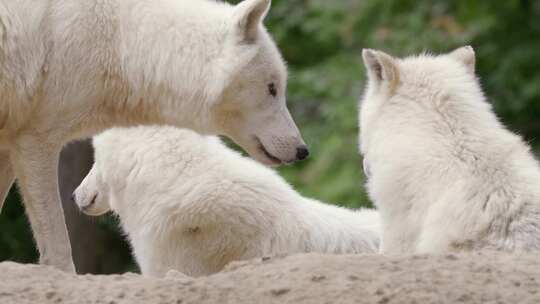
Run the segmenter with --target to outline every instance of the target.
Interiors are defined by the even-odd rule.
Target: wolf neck
[[[193,117],[205,117],[209,106],[219,98],[224,86],[223,79],[226,79],[221,64],[224,45],[227,41],[228,17],[227,7],[214,2],[182,0],[178,1],[147,1],[140,4],[136,1],[130,1],[120,5],[120,54],[121,70],[131,92],[130,100],[133,110],[148,113],[147,117],[140,117],[150,123],[155,120],[181,126],[199,129],[204,128],[205,122]],[[148,110],[153,107],[159,109],[154,113]]]

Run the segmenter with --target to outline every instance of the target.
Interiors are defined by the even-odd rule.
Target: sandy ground
[[[8,262],[0,263],[0,304],[51,303],[104,303],[108,304],[135,303],[147,303],[151,304],[172,303],[178,304],[197,303],[384,303],[540,303],[540,256],[521,254],[511,255],[491,252],[463,255],[390,257],[374,256],[336,256],[312,254],[233,263],[225,271],[211,276],[194,279],[171,273],[164,279],[145,278],[135,274],[104,276],[77,276],[63,273],[52,268],[33,265],[22,265]]]

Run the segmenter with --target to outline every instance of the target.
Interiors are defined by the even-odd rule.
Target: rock
[[[165,278],[149,278],[134,274],[103,276],[77,276],[64,273],[51,267],[32,265],[24,265],[8,262],[0,263],[0,304],[59,303],[133,304],[186,303],[301,303],[474,303],[487,302],[510,303],[540,303],[540,279],[540,259],[534,254],[520,254],[518,259],[512,254],[497,252],[470,253],[438,256],[396,256],[388,257],[372,255],[333,255],[305,254],[286,257],[274,257],[270,259],[239,262],[219,273],[207,277],[191,278],[176,271],[170,271]]]

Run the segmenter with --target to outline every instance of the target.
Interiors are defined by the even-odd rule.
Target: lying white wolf
[[[211,0],[80,0],[62,1],[0,0],[0,198],[2,202],[15,177],[18,181],[40,254],[42,263],[54,265],[64,270],[73,271],[70,247],[58,193],[57,172],[59,152],[65,143],[76,138],[87,137],[115,125],[168,124],[190,128],[205,133],[228,135],[260,161],[269,164],[287,163],[307,157],[308,152],[285,105],[286,69],[277,48],[263,26],[262,21],[270,5],[270,0],[247,0],[235,6]]]
[[[380,211],[382,224],[382,253],[438,253],[456,250],[494,249],[511,250],[540,250],[540,168],[529,148],[520,137],[507,130],[496,117],[491,106],[485,99],[475,74],[475,55],[472,47],[463,47],[449,54],[439,56],[423,55],[401,59],[394,58],[380,51],[364,50],[363,57],[368,71],[369,83],[361,105],[361,148],[369,176],[367,186],[371,197]]]
[[[171,268],[191,276],[205,275],[219,271],[231,261],[284,253],[314,252],[333,253],[377,253],[379,239],[378,214],[374,211],[354,211],[325,204],[303,197],[296,192],[275,172],[228,148],[215,137],[206,137],[187,130],[170,127],[140,127],[128,129],[111,129],[94,138],[95,162],[90,172],[74,193],[74,200],[83,211],[90,215],[100,215],[112,209],[118,215],[122,226],[131,242],[134,254],[143,274],[162,277]]]

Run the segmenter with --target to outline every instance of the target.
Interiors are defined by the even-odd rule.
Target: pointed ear
[[[475,54],[474,49],[470,46],[465,46],[460,48],[459,48],[448,54],[451,57],[460,62],[464,64],[467,69],[470,73],[474,74],[475,70]]]
[[[397,66],[396,61],[393,57],[381,51],[374,50],[368,49],[364,49],[362,54],[364,63],[368,72],[368,76],[370,80],[376,83],[388,82],[391,88],[395,88],[399,82],[399,71]]]
[[[235,29],[240,41],[247,42],[253,42],[257,38],[259,27],[266,15],[271,5],[271,0],[245,0],[237,5],[236,4],[234,15],[234,21]]]

